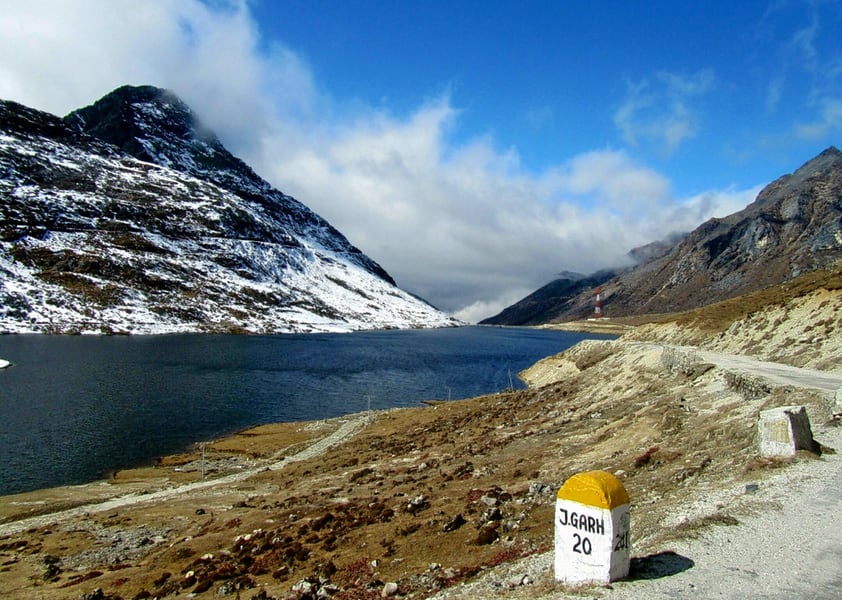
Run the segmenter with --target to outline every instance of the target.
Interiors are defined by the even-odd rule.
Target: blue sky
[[[398,115],[411,113],[423,100],[446,95],[459,114],[454,140],[490,134],[500,149],[514,148],[524,169],[537,173],[561,163],[580,152],[597,148],[631,149],[638,158],[663,169],[676,185],[676,194],[694,194],[712,185],[752,185],[776,176],[838,137],[841,117],[832,124],[825,121],[825,102],[842,100],[842,5],[838,2],[684,2],[668,1],[580,3],[553,1],[519,3],[489,0],[470,2],[259,2],[253,11],[268,40],[280,40],[306,60],[316,79],[337,99],[381,107]],[[798,135],[798,128],[825,124],[824,131],[814,136]]]
[[[586,272],[621,263],[628,249],[735,211],[752,201],[762,186],[793,170],[830,145],[839,145],[842,119],[842,3],[826,1],[667,2],[337,1],[64,0],[0,1],[0,96],[59,114],[90,103],[122,83],[152,84],[173,89],[219,134],[225,144],[271,182],[319,212],[394,276],[400,285],[469,320],[488,316],[567,270]]]

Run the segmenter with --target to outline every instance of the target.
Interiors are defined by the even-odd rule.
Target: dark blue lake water
[[[34,336],[0,336],[0,357],[14,363],[0,374],[0,495],[95,480],[114,470],[151,462],[156,457],[181,451],[195,442],[213,439],[256,424],[328,418],[364,410],[416,406],[423,400],[464,398],[521,386],[516,373],[544,357],[560,352],[590,335],[537,330],[469,327],[453,329],[268,336],[223,336],[201,335],[109,337]]]

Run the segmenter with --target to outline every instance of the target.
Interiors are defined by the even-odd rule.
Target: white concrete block
[[[814,443],[808,415],[804,406],[788,406],[767,410],[761,412],[758,424],[760,454],[765,457],[782,456],[794,456],[799,449],[813,450]]]

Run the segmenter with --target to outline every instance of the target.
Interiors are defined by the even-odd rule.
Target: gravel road
[[[842,387],[842,375],[830,372],[795,367],[779,363],[758,360],[746,356],[720,353],[702,350],[695,350],[696,355],[703,361],[714,364],[721,368],[732,370],[737,370],[767,379],[772,383],[819,390],[825,392],[835,392]]]

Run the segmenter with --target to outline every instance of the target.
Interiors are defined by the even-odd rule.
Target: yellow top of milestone
[[[617,477],[605,471],[592,471],[577,474],[567,479],[557,494],[558,499],[574,501],[586,505],[600,508],[611,509],[630,502],[626,489]]]

